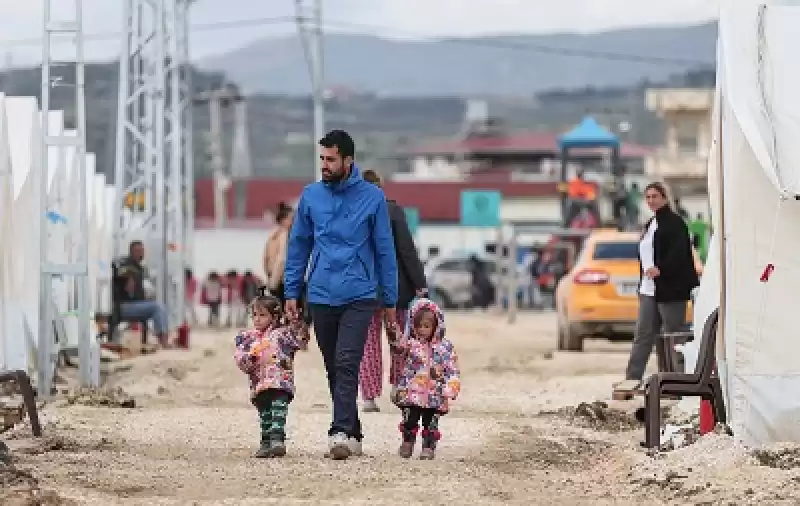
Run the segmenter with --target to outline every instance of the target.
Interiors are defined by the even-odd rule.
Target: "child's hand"
[[[387,339],[390,344],[396,342],[398,338],[398,330],[396,324],[392,325],[387,325],[386,328]]]

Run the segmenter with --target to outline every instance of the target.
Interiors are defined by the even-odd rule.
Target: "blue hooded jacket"
[[[377,299],[380,292],[384,307],[395,307],[398,298],[397,262],[387,203],[383,191],[378,187],[364,180],[354,163],[347,179],[337,183],[315,182],[305,187],[299,200],[289,239],[284,275],[285,298],[297,300],[300,296],[305,273],[308,268],[308,303],[338,306],[361,300]]]

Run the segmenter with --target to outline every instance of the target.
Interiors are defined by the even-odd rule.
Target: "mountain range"
[[[327,34],[324,40],[325,81],[328,87],[384,96],[472,96],[481,95],[530,96],[544,90],[632,85],[644,81],[657,82],[677,73],[715,65],[717,23],[707,23],[693,26],[645,27],[590,34],[495,36],[430,40],[397,40],[368,35]],[[309,71],[299,36],[265,38],[241,48],[200,62],[200,67],[222,71],[248,93],[307,95],[310,91]]]

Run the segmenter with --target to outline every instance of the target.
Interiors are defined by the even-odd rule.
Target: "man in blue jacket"
[[[308,298],[315,332],[325,365],[333,404],[333,418],[329,433],[328,456],[339,460],[361,454],[362,431],[357,409],[358,375],[370,321],[379,304],[383,306],[387,325],[396,325],[397,277],[397,264],[387,204],[383,191],[378,187],[363,180],[358,168],[353,162],[355,150],[354,142],[345,131],[333,130],[320,140],[322,179],[305,187],[299,201],[289,240],[284,278],[285,282],[286,311],[290,318],[299,318],[298,303],[305,274],[308,270]]]

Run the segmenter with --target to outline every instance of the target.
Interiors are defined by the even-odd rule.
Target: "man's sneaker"
[[[362,442],[353,437],[349,437],[347,440],[347,444],[350,450],[351,456],[363,456],[363,451]]]
[[[352,453],[349,440],[345,434],[337,433],[329,437],[329,450],[330,458],[337,460],[345,460],[350,457]]]
[[[362,407],[362,411],[365,412],[380,412],[380,409],[374,399],[364,400]]]

